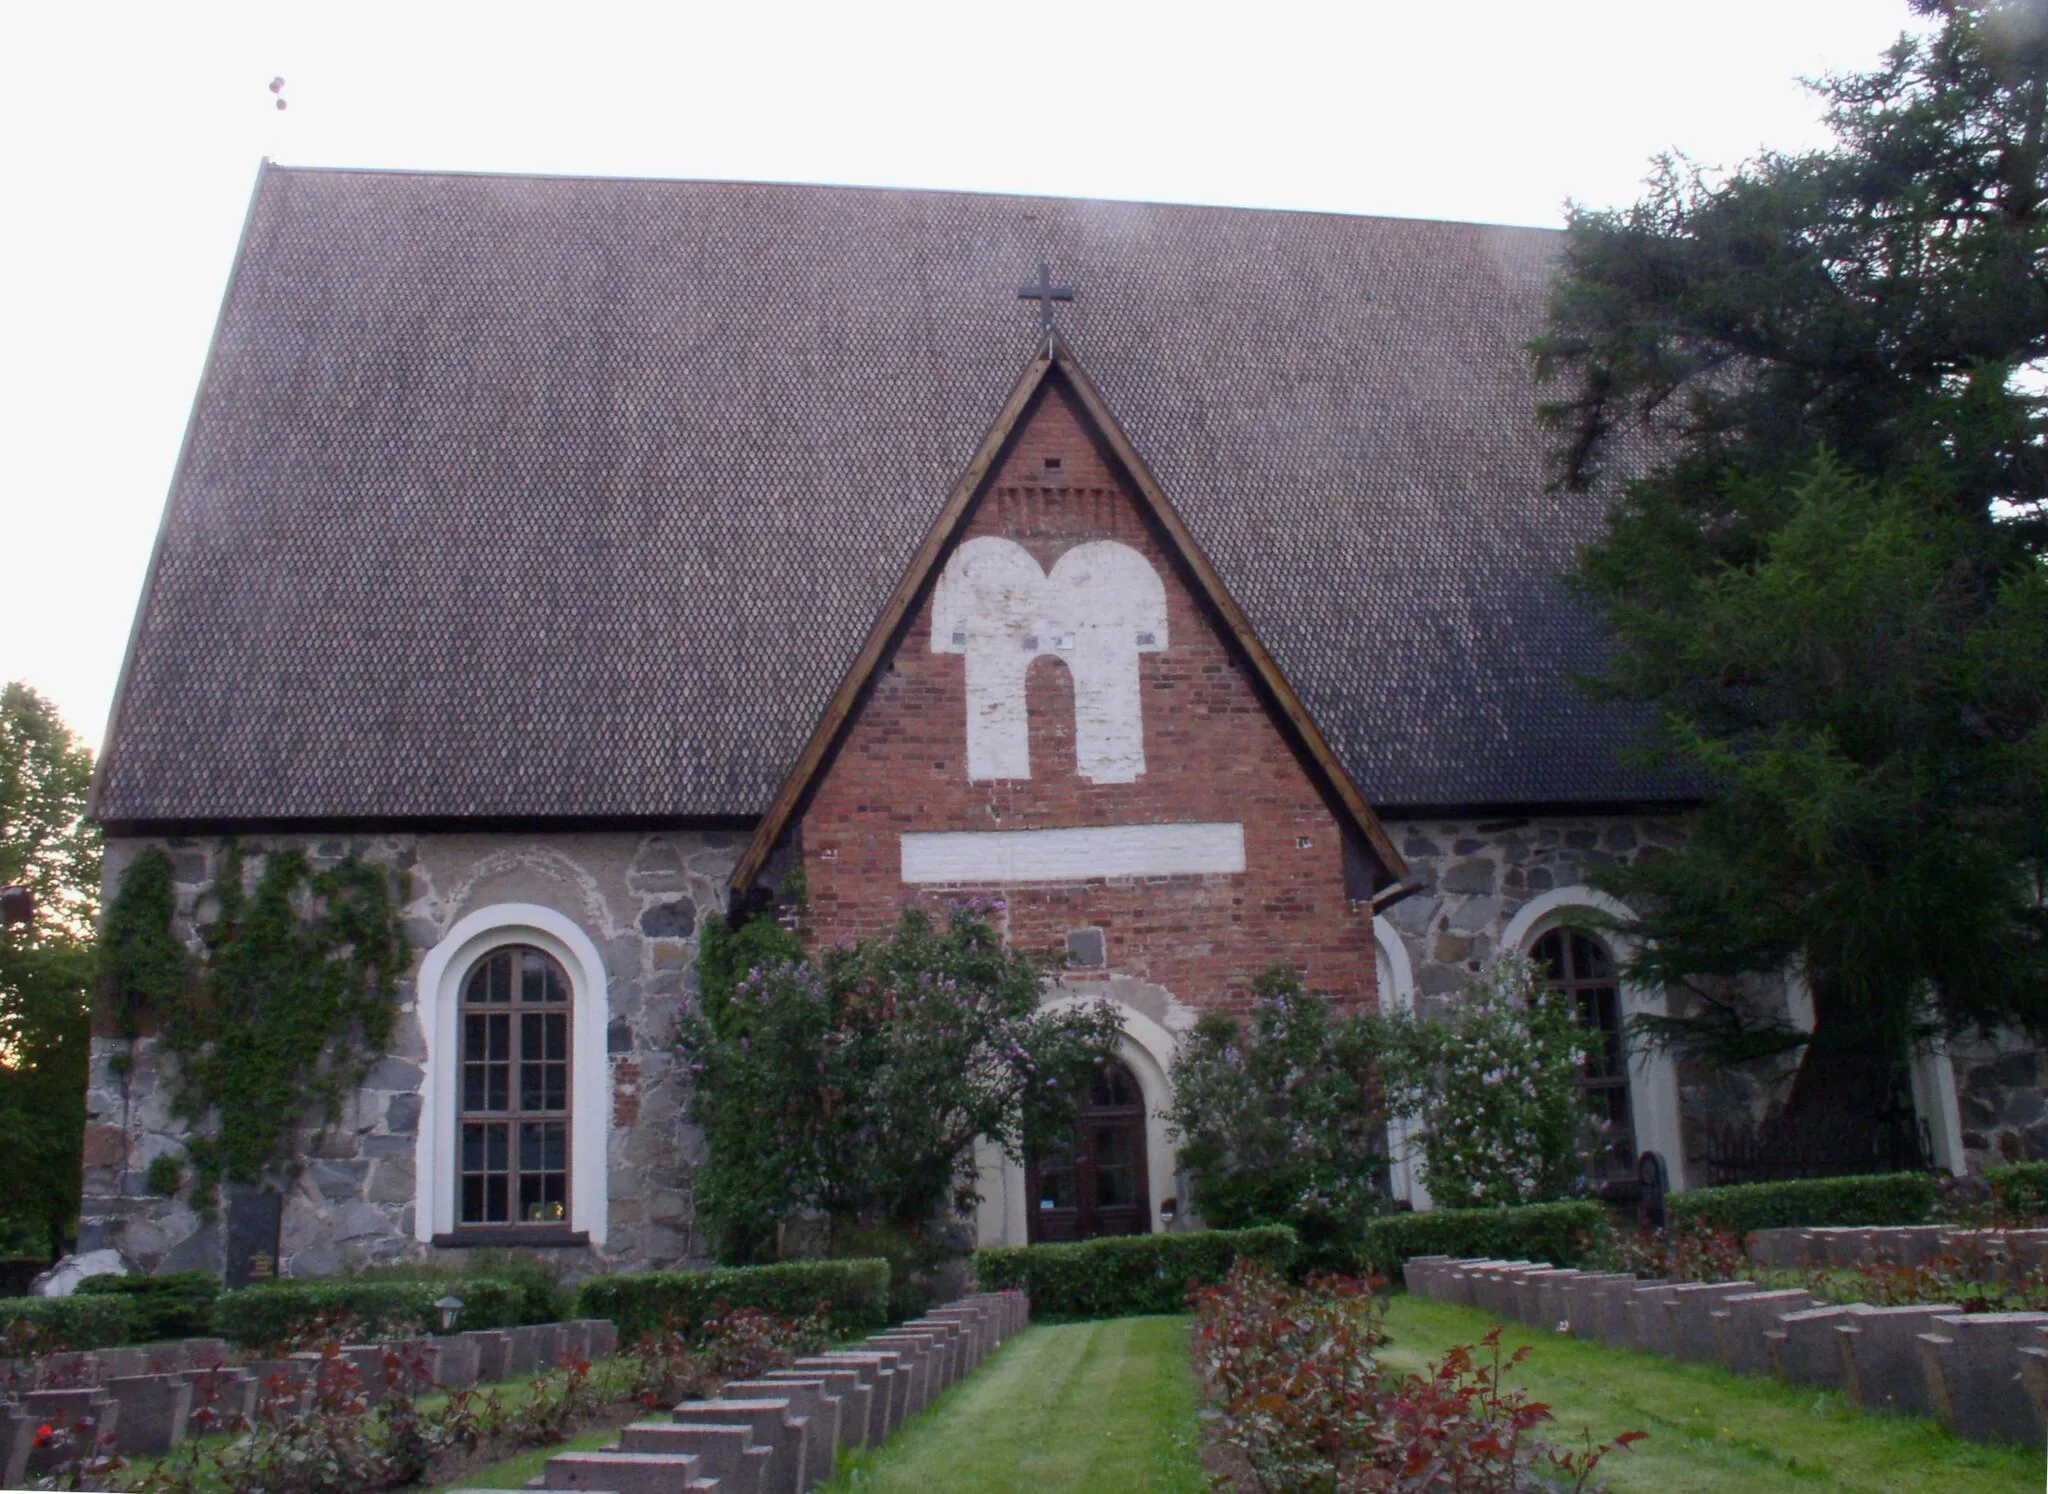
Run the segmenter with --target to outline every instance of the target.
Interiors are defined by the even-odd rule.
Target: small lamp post
[[[442,1334],[451,1334],[456,1331],[459,1318],[464,1306],[462,1300],[450,1294],[438,1299],[434,1305],[438,1315],[439,1325]]]
[[[1177,1219],[1178,1209],[1176,1198],[1169,1196],[1162,1201],[1159,1208],[1159,1214],[1162,1230],[1170,1230]]]

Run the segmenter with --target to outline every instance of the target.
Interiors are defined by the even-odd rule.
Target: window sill
[[[453,1232],[435,1234],[430,1241],[434,1247],[448,1249],[526,1247],[588,1247],[589,1233],[560,1226],[485,1226],[459,1229]]]

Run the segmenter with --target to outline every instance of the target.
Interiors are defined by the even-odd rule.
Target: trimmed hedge
[[[522,1321],[523,1292],[512,1284],[486,1279],[467,1279],[457,1283],[444,1281],[406,1282],[350,1280],[307,1282],[282,1281],[225,1292],[217,1296],[208,1319],[213,1333],[243,1347],[272,1346],[303,1333],[324,1317],[343,1314],[358,1321],[367,1338],[395,1338],[435,1332],[439,1321],[434,1302],[451,1291],[465,1303],[458,1325],[463,1330],[517,1327]]]
[[[702,1323],[717,1305],[757,1308],[791,1320],[822,1310],[833,1333],[847,1335],[878,1328],[888,1323],[891,1268],[885,1259],[787,1261],[768,1265],[691,1271],[629,1273],[591,1277],[582,1284],[577,1295],[578,1316],[607,1318],[617,1325],[623,1342],[631,1342],[671,1318],[682,1324]]]
[[[78,1295],[114,1296],[129,1300],[135,1308],[134,1341],[145,1343],[205,1335],[209,1332],[210,1310],[220,1291],[219,1282],[208,1272],[179,1272],[153,1276],[102,1275],[85,1279],[76,1289]]]
[[[1669,1196],[1666,1216],[1673,1227],[1690,1225],[1718,1229],[1741,1235],[1763,1228],[1794,1227],[1918,1225],[1930,1221],[1936,1198],[1935,1180],[1922,1173],[1896,1173],[1782,1181],[1698,1189]]]
[[[26,1321],[40,1341],[37,1348],[91,1349],[120,1346],[133,1340],[139,1316],[135,1302],[125,1297],[104,1294],[80,1294],[59,1298],[0,1298],[0,1336],[12,1337],[14,1325]]]
[[[973,1253],[974,1273],[984,1290],[1020,1288],[1029,1295],[1034,1320],[1078,1320],[1185,1311],[1188,1288],[1221,1282],[1238,1258],[1256,1261],[1284,1274],[1294,1261],[1299,1246],[1293,1230],[1283,1225],[1231,1230],[1200,1230],[1183,1233],[1109,1237],[1074,1243],[984,1248]]]
[[[1400,1283],[1402,1264],[1412,1256],[1439,1254],[1456,1257],[1543,1260],[1561,1267],[1581,1266],[1604,1240],[1608,1229],[1606,1211],[1597,1201],[1576,1201],[1483,1209],[1444,1210],[1386,1215],[1367,1223],[1362,1253],[1369,1270],[1392,1283]]]
[[[1986,1168],[1983,1175],[1994,1191],[2001,1205],[2014,1214],[2027,1219],[2034,1219],[2048,1214],[2048,1162],[2031,1162]]]

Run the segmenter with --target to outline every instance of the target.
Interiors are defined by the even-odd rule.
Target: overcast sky
[[[1602,205],[1632,201],[1651,155],[1675,146],[1711,164],[1820,142],[1816,105],[1796,78],[1868,66],[1911,19],[1903,0],[1491,0],[1313,5],[1264,0],[1217,10],[1187,3],[706,5],[369,3],[13,5],[0,18],[0,139],[9,196],[0,260],[10,297],[0,378],[0,680],[23,679],[52,698],[87,741],[98,744],[149,550],[258,161],[870,184],[1128,198],[1557,225],[1567,199]],[[280,74],[289,108],[279,113],[266,85]]]

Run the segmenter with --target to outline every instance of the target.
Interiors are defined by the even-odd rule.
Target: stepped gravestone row
[[[0,1489],[13,1489],[43,1470],[52,1453],[34,1448],[35,1431],[43,1424],[74,1428],[90,1417],[95,1439],[112,1434],[124,1457],[159,1457],[183,1444],[193,1411],[208,1405],[222,1416],[252,1416],[267,1385],[280,1384],[296,1390],[301,1408],[310,1405],[322,1356],[313,1352],[228,1366],[229,1346],[219,1339],[193,1339],[154,1345],[50,1355],[36,1367],[43,1389],[27,1389],[0,1404]],[[600,1319],[468,1333],[392,1343],[412,1390],[459,1389],[552,1368],[563,1353],[594,1360],[611,1356],[617,1345],[616,1325]],[[388,1397],[383,1345],[347,1345],[338,1351],[361,1375],[363,1394],[374,1404]]]
[[[611,1448],[555,1455],[529,1488],[632,1494],[799,1494],[832,1476],[839,1450],[877,1445],[1028,1321],[1028,1303],[1021,1293],[1010,1291],[971,1296],[869,1338],[857,1347],[803,1358],[756,1381],[728,1383],[717,1399],[685,1402],[673,1408],[669,1420],[629,1424]],[[476,1489],[465,1494],[504,1494]]]
[[[1750,1282],[1685,1283],[1556,1268],[1544,1263],[1425,1256],[1409,1259],[1403,1272],[1410,1291],[1613,1347],[1721,1366],[1738,1374],[1769,1374],[1787,1383],[1841,1390],[1866,1411],[1929,1415],[1959,1437],[2037,1445],[2048,1432],[2048,1313],[1962,1313],[1955,1303],[1886,1307],[1824,1304],[1802,1289],[1763,1291]]]
[[[1788,1227],[1757,1230],[1747,1238],[1749,1258],[1762,1268],[1845,1267],[1874,1264],[1908,1267],[1925,1265],[1942,1256],[1959,1258],[1982,1268],[1985,1279],[2015,1286],[2030,1272],[2048,1267],[2048,1229],[1973,1229],[1944,1225],[1866,1227]]]

